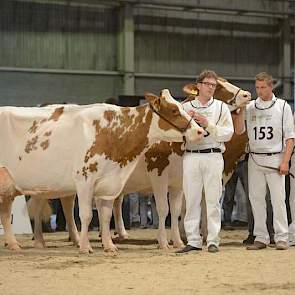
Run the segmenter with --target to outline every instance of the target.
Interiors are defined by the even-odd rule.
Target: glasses
[[[208,87],[215,88],[216,88],[217,84],[208,82],[198,82],[205,85]]]

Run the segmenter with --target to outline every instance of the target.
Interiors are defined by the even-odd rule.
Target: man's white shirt
[[[206,129],[208,134],[202,139],[196,142],[187,142],[186,149],[191,150],[198,150],[210,148],[220,148],[223,153],[225,151],[225,147],[223,143],[229,141],[232,136],[234,131],[232,119],[228,106],[224,103],[222,101],[211,98],[206,105],[202,105],[200,101],[196,98],[195,100],[190,101],[183,104],[183,107],[186,112],[193,110],[199,114],[205,116],[208,121],[208,125]]]
[[[250,151],[257,153],[274,153],[283,152],[285,148],[285,140],[291,138],[295,138],[293,119],[291,109],[287,102],[274,96],[270,101],[264,101],[258,97],[255,101],[251,101],[249,105],[246,108],[246,123],[249,140]]]

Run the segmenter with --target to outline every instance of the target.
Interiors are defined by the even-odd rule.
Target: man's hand
[[[208,125],[208,121],[205,116],[203,116],[199,114],[195,111],[193,110],[189,110],[188,113],[194,120],[197,123],[202,127],[205,127],[205,129]]]
[[[287,162],[282,162],[279,167],[279,174],[284,175],[286,175],[288,173],[289,169],[289,163]]]
[[[195,122],[197,122],[201,127],[205,127],[205,129],[208,125],[208,121],[206,117],[196,113],[194,117]]]

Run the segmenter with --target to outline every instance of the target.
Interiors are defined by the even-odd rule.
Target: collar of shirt
[[[275,95],[273,93],[272,99],[267,101],[262,100],[259,96],[256,101],[256,105],[259,107],[264,107],[262,108],[269,107],[276,99]]]
[[[213,102],[213,98],[212,96],[206,104],[202,104],[199,100],[197,96],[193,101],[190,102],[192,103],[194,107],[199,108],[205,107],[203,108],[210,106]]]

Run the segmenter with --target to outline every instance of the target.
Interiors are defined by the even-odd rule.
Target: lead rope
[[[154,108],[150,103],[149,105],[150,107],[153,112],[157,114],[157,115],[168,123],[182,133],[185,133],[188,128],[190,125],[193,119],[192,116],[190,119],[187,124],[184,128],[179,127],[170,121],[162,115],[155,109]]]
[[[269,169],[274,170],[278,172],[280,172],[280,169],[275,167],[264,165],[259,164],[254,158],[250,150],[249,153],[253,161],[256,165],[260,167]],[[289,171],[288,172],[286,175],[289,175],[293,178],[295,178],[293,174]]]

